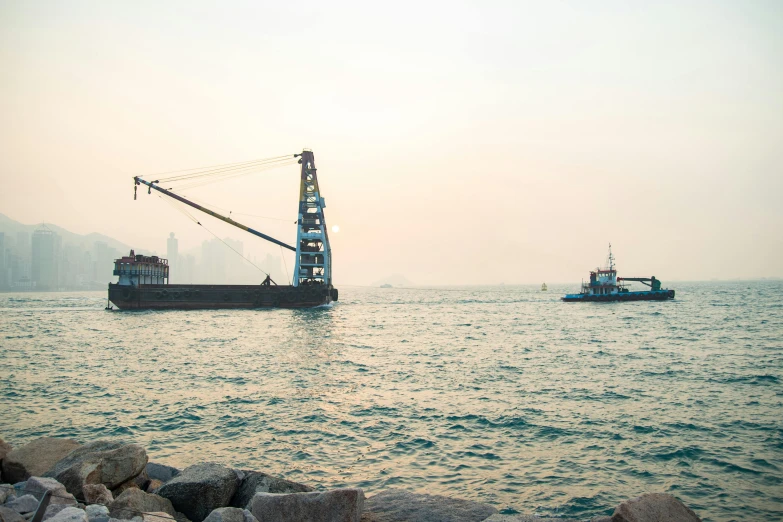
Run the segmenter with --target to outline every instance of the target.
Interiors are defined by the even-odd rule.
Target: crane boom
[[[229,217],[225,217],[202,206],[188,200],[170,191],[157,186],[154,182],[149,182],[137,176],[134,179],[134,200],[136,186],[142,184],[161,193],[225,222],[243,230],[280,246],[296,252],[296,247],[291,246],[278,240],[235,221]]]

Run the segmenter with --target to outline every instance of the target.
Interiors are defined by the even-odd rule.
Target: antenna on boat
[[[614,259],[611,248],[611,243],[609,243],[608,265],[608,270],[614,270]]]

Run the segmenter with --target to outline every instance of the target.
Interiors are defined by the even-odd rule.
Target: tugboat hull
[[[585,294],[568,294],[561,299],[566,302],[605,302],[628,301],[655,300],[663,300],[674,299],[675,295],[675,290],[657,290],[655,291],[621,292],[610,294],[601,295]]]
[[[338,300],[338,291],[330,285],[295,286],[233,285],[148,284],[134,286],[115,284],[109,284],[108,293],[109,300],[120,310],[145,310],[168,309],[184,310],[207,309],[268,308],[302,308],[319,306]]]

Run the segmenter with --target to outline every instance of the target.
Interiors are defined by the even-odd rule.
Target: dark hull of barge
[[[287,285],[280,286],[272,285],[203,285],[181,284],[143,284],[136,286],[109,284],[108,295],[109,301],[121,310],[165,310],[233,309],[284,308],[309,308],[327,304],[338,299],[338,291],[330,285],[295,286]]]

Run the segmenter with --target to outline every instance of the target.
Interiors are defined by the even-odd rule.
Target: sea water
[[[551,284],[548,292],[522,286],[415,289],[340,287],[340,301],[333,306],[307,310],[105,312],[105,293],[0,294],[0,436],[18,446],[39,436],[71,437],[84,442],[101,438],[133,441],[147,448],[151,460],[182,467],[201,461],[219,461],[238,468],[260,470],[320,488],[363,487],[368,495],[390,487],[488,502],[504,512],[581,517],[609,514],[617,503],[646,492],[666,491],[678,497],[707,520],[770,520],[783,518],[783,281],[677,283],[677,299],[668,302],[562,303],[558,297],[573,288]]]

